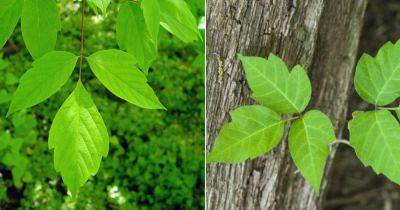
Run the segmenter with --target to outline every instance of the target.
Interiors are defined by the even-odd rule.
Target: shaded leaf
[[[61,30],[61,26],[60,15],[55,0],[25,0],[21,20],[21,28],[24,41],[28,50],[34,59],[38,58],[47,53],[53,50],[55,46],[57,38],[57,33]]]
[[[290,129],[289,138],[289,149],[294,162],[301,173],[313,188],[317,195],[319,195],[321,181],[323,176],[326,160],[329,154],[329,144],[336,139],[331,121],[324,113],[316,110],[311,110],[305,114],[302,118],[295,120]]]
[[[3,48],[4,45],[11,35],[21,16],[23,4],[24,0],[1,0],[0,3],[0,48]]]
[[[101,116],[87,91],[85,89],[80,81],[79,81],[74,91],[66,100],[56,115],[50,130],[48,145],[50,149],[54,149],[54,163],[56,171],[61,173],[62,178],[74,198],[77,193],[79,188],[87,181],[89,177],[95,175],[99,168],[102,157],[107,156],[109,145],[109,139],[106,127]]]
[[[311,97],[311,84],[306,72],[302,67],[298,65],[294,67],[290,74],[285,64],[282,60],[271,53],[268,58],[268,60],[260,57],[248,57],[239,55],[239,57],[242,62],[247,78],[250,87],[253,93],[251,97],[275,111],[288,114],[301,113],[305,109],[309,102]]]
[[[357,156],[365,166],[371,166],[377,174],[383,174],[395,183],[400,184],[400,127],[398,122],[392,114],[387,110],[378,110],[380,111],[357,112],[353,113],[353,118],[349,123],[350,139],[350,143],[354,148]]]
[[[105,87],[117,96],[133,104],[143,108],[154,109],[165,109],[165,107],[161,104],[151,87],[147,83],[147,77],[135,66],[137,63],[135,57],[132,55],[123,51],[117,50],[104,50],[95,53],[88,57],[87,59],[92,70],[96,76]]]
[[[71,53],[62,51],[53,51],[46,54],[33,62],[32,67],[21,77],[18,88],[15,92],[9,109],[7,115],[9,115],[19,110],[33,106],[47,99],[59,90],[67,81],[75,67],[78,57]]]
[[[400,42],[398,41],[395,45],[389,42],[380,48],[375,58],[365,53],[360,59],[357,65],[355,75],[355,80],[354,82],[357,93],[366,101],[373,104],[381,106],[386,105],[392,102],[400,96],[400,86],[398,85],[400,82],[400,61],[398,58],[400,55]]]
[[[140,68],[147,74],[148,69],[151,65],[157,55],[157,45],[152,39],[149,33],[146,29],[146,25],[142,10],[137,3],[127,2],[121,4],[118,16],[116,29],[116,33],[118,44],[121,49],[125,50],[134,56]]]
[[[283,134],[284,128],[284,123],[281,118],[280,115],[265,107],[257,105],[253,105],[251,106],[245,106],[238,108],[231,112],[232,122],[223,126],[222,130],[216,139],[214,146],[207,158],[207,162],[223,162],[234,163],[243,161],[249,158],[254,158],[266,153],[279,144]]]

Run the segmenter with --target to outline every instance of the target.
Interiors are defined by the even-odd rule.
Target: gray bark
[[[247,84],[242,67],[236,56],[237,53],[264,57],[271,52],[280,56],[291,67],[296,64],[300,64],[307,69],[313,86],[313,98],[308,109],[317,108],[330,116],[335,127],[337,136],[341,137],[347,113],[347,102],[352,81],[353,70],[363,16],[367,0],[303,0],[299,1],[277,0],[207,0],[207,75],[206,79],[207,103],[207,123],[206,127],[207,151],[211,149],[215,139],[222,126],[230,120],[228,112],[242,105],[255,103],[250,97],[250,90]],[[287,148],[286,132],[281,144],[272,151],[258,158],[239,164],[207,164],[206,197],[207,209],[319,209],[327,184],[326,178],[322,183],[321,196],[317,198],[311,188],[296,170]],[[326,175],[335,151],[333,147],[327,164]]]

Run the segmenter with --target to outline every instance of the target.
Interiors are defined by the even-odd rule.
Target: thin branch
[[[85,0],[82,0],[82,13],[81,28],[81,32],[80,49],[80,58],[79,75],[79,80],[81,80],[82,70],[83,63],[84,47],[84,42],[85,24]]]

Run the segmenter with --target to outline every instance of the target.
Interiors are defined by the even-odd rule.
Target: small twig
[[[80,58],[79,75],[79,80],[81,80],[82,70],[83,63],[84,45],[84,41],[85,23],[85,0],[82,0],[82,11],[81,28],[81,33],[80,50]]]

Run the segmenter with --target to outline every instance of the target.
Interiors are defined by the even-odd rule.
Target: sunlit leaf
[[[301,173],[313,188],[317,195],[319,195],[320,185],[323,176],[326,160],[329,154],[329,144],[336,139],[331,121],[326,115],[321,112],[316,110],[313,110],[306,113],[302,118],[295,120],[290,129],[289,138],[289,148],[293,161]]]
[[[254,158],[266,153],[279,144],[283,134],[284,128],[284,123],[281,118],[280,115],[265,107],[257,105],[253,105],[251,106],[245,106],[238,108],[231,112],[232,122],[223,126],[221,131],[216,139],[214,146],[207,158],[207,162],[223,162],[234,163],[243,161],[249,158]]]
[[[4,45],[11,35],[21,16],[23,4],[24,0],[1,0],[0,3],[0,48],[3,48]]]
[[[15,92],[7,115],[9,115],[19,110],[33,106],[45,100],[58,91],[67,81],[75,67],[78,57],[71,53],[62,51],[53,51],[46,54],[33,62],[32,67],[21,77],[18,88]]]
[[[147,77],[135,66],[137,63],[135,57],[130,54],[120,50],[103,50],[93,54],[87,58],[93,72],[103,85],[114,94],[119,97],[133,104],[143,108],[154,109],[165,109],[158,99],[153,90],[147,83]]]
[[[109,147],[109,139],[106,127],[101,116],[87,91],[85,89],[79,80],[76,88],[64,103],[56,115],[50,130],[48,145],[50,149],[54,149],[54,163],[56,171],[61,173],[62,179],[67,186],[73,197],[77,194],[79,188],[92,176],[96,174],[100,166],[102,157],[107,156]]]
[[[196,20],[189,8],[187,4],[184,0],[159,0],[158,3],[160,8],[161,14],[160,18],[161,22],[161,26],[162,26],[171,33],[186,43],[191,42],[197,40],[200,36]]]
[[[378,110],[380,111],[357,112],[353,113],[353,119],[349,122],[350,142],[354,148],[357,156],[365,166],[371,166],[377,174],[383,174],[395,183],[400,184],[400,125],[393,115],[387,110]]]
[[[248,57],[239,55],[239,57],[242,62],[247,78],[250,87],[253,93],[251,97],[275,111],[282,113],[292,114],[293,113],[301,113],[305,109],[309,102],[311,97],[311,84],[306,72],[302,67],[298,65],[294,67],[290,73],[284,62],[279,58],[272,54],[271,53],[267,59],[256,57]]]
[[[160,0],[146,0],[142,1],[141,6],[146,24],[148,30],[153,40],[157,43],[157,39],[160,25],[160,13],[161,13],[159,4],[158,1]]]
[[[55,46],[57,38],[57,34],[61,29],[61,24],[59,11],[56,4],[56,0],[25,0],[22,13],[21,22],[21,28],[24,41],[27,48],[30,53],[35,59],[40,57],[45,54],[53,50]]]
[[[373,104],[381,106],[386,105],[392,102],[400,96],[400,59],[399,61],[400,53],[400,42],[398,41],[395,45],[389,42],[380,48],[375,58],[365,53],[360,59],[356,67],[355,80],[354,82],[357,93],[366,101]]]
[[[118,16],[116,28],[116,34],[118,43],[121,49],[125,50],[134,56],[136,59],[140,68],[147,74],[148,69],[151,65],[157,55],[157,44],[151,37],[149,33],[146,28],[146,25],[142,10],[137,3],[128,2],[121,4]]]
[[[100,9],[100,10],[103,14],[106,13],[107,8],[109,5],[111,1],[112,0],[87,0],[87,1],[89,5],[95,12],[96,13],[98,13],[98,9]]]

